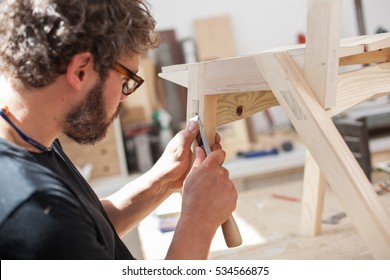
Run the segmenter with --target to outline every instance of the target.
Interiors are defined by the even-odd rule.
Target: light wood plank
[[[208,94],[219,94],[228,92],[239,92],[258,91],[269,90],[269,87],[259,71],[252,57],[248,56],[249,57],[242,57],[239,59],[235,58],[231,59],[206,62],[206,75],[205,87]]]
[[[335,106],[327,110],[328,116],[334,116],[364,101],[384,95],[390,94],[390,62],[383,63],[340,74],[338,78],[337,98]]]
[[[357,53],[350,53],[343,51],[344,50],[352,50],[351,47],[356,46],[364,46],[364,50],[362,52],[374,51],[377,50],[388,47],[390,44],[390,32],[386,33],[374,34],[352,37],[346,38],[341,39],[341,45],[343,49],[340,54],[341,57],[355,54],[359,54]]]
[[[358,64],[367,64],[374,63],[389,62],[390,60],[390,47],[389,47],[382,49],[353,55],[342,57],[340,58],[339,65],[342,66]]]
[[[300,228],[303,235],[311,236],[315,236],[321,234],[322,217],[324,201],[324,196],[326,188],[326,180],[314,159],[309,151],[307,151],[304,170],[303,187],[303,191],[301,207],[301,221]]]
[[[341,10],[341,0],[309,0],[308,3],[307,29],[305,55],[304,72],[308,83],[312,88],[320,103],[325,108],[331,108],[336,102],[336,81],[338,65],[340,44]]]
[[[197,114],[201,117],[205,133],[210,146],[215,143],[217,112],[217,95],[205,95],[205,89],[203,81],[205,80],[205,63],[191,65],[189,68],[189,85],[187,101],[187,123],[191,117]],[[242,244],[241,236],[238,227],[232,215],[226,222],[221,225],[225,241],[228,247],[235,247]]]
[[[203,115],[200,115],[202,120],[203,120],[203,125],[207,139],[209,144],[212,145],[215,143],[215,139],[217,123],[217,102],[218,96],[214,95],[205,95],[204,97],[203,106],[204,110],[203,111]]]
[[[179,65],[181,66],[185,66],[181,68],[185,68],[180,71],[160,73],[158,73],[158,76],[163,79],[167,80],[176,84],[184,87],[187,88],[189,87],[189,75],[187,65]]]
[[[215,73],[215,81],[212,76],[207,78],[209,86],[208,94],[218,94],[224,91],[229,92],[237,91],[238,87],[240,92],[260,90],[269,90],[261,75],[251,62],[252,58],[272,52],[277,52],[288,51],[295,61],[303,69],[305,50],[305,44],[276,48],[268,50],[248,56],[235,57],[205,62],[212,65],[207,72],[211,73]],[[379,49],[389,48],[390,44],[388,42],[390,37],[390,33],[385,33],[385,35],[379,34],[347,38],[341,40],[340,59],[340,65],[362,64],[370,62],[383,62],[390,61],[389,50],[381,50]],[[188,68],[190,64],[181,64],[168,66],[162,68],[162,73],[158,73],[160,77],[188,88]],[[225,86],[219,87],[222,80],[232,80]],[[239,83],[242,79],[249,84]],[[364,53],[368,50],[374,54]],[[374,57],[377,57],[372,61],[369,60]],[[241,84],[243,89],[239,85]]]
[[[381,49],[386,48],[390,46],[390,32],[386,32],[388,33],[384,33],[376,34],[376,36],[369,36],[365,41],[365,51],[367,52]]]
[[[369,66],[356,70],[339,74],[337,81],[337,97],[335,106],[327,110],[329,116],[334,116],[364,101],[390,93],[390,63],[382,63],[375,65]],[[241,100],[256,100],[253,106],[250,106],[248,114],[244,113],[244,117],[249,116],[250,112],[260,111],[277,104],[271,95],[258,96],[257,94],[262,94],[268,90],[260,90],[258,91],[247,91],[234,93],[232,97],[218,97],[229,107],[218,106],[217,126],[228,123],[229,120],[234,121],[241,118],[235,116],[235,109],[240,102],[246,103]],[[224,86],[214,92],[222,93],[232,92],[231,89],[239,89],[242,85],[241,81],[234,85],[232,81],[227,79],[231,86]],[[203,67],[209,71],[217,71],[221,69],[222,64],[218,63],[218,67],[208,68],[205,61]],[[263,79],[263,85],[257,88],[265,88],[269,90],[268,84]],[[252,58],[243,62],[250,62],[248,67],[253,69]],[[222,76],[218,78],[220,84],[224,83]],[[239,93],[243,94],[240,98],[233,96]],[[254,82],[256,78],[252,75],[250,80]],[[193,82],[197,88],[197,80]],[[246,85],[243,89],[247,89],[250,85]],[[256,95],[252,97],[246,96],[252,94]],[[191,112],[192,108],[186,111]],[[257,69],[255,73],[260,73]],[[262,106],[258,106],[261,102]],[[244,112],[248,112],[247,108]],[[191,65],[186,66],[191,68]]]
[[[230,21],[230,17],[226,15],[215,17],[200,19],[194,21],[194,29],[196,41],[197,48],[197,52],[198,60],[203,61],[231,57],[236,55],[236,51],[232,27]]]
[[[231,93],[218,95],[217,115],[217,119],[216,123],[218,127],[219,126],[233,122],[242,119],[249,117],[254,114],[270,107],[278,105],[278,102],[271,91],[257,91],[255,92]]]
[[[308,0],[308,6],[307,29],[307,39],[304,58],[304,76],[322,106],[325,108],[333,107],[336,102],[336,94],[339,56],[340,48],[341,5],[341,0]],[[316,235],[320,233],[321,229],[322,211],[325,179],[315,161],[311,156],[309,150],[305,165],[303,193],[301,231],[307,234]]]
[[[187,123],[193,116],[198,115],[202,117],[204,116],[204,96],[205,88],[204,90],[205,70],[205,63],[199,63],[197,64],[193,64],[188,66],[188,78],[189,82],[187,94],[187,110],[186,108],[187,116]]]
[[[266,78],[279,102],[284,109],[302,140],[308,148],[348,214],[352,219],[357,230],[376,259],[390,259],[390,219],[379,200],[370,183],[329,117],[316,99],[314,94],[302,75],[298,67],[287,53],[281,53],[260,57],[257,61],[259,67]]]

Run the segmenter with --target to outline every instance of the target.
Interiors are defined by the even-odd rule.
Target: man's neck
[[[10,108],[7,116],[12,123],[20,130],[29,137],[46,147],[50,147],[57,136],[58,138],[58,122],[59,116],[53,115],[53,112],[58,112],[50,98],[50,94],[45,94],[46,89],[31,91],[25,90],[19,91],[14,88],[9,81],[3,78],[0,78],[0,88],[2,88],[0,95],[0,103]],[[10,125],[5,119],[0,118],[0,137],[30,151],[38,152],[41,150],[29,143],[19,135],[15,128]],[[49,97],[44,99],[47,95]]]

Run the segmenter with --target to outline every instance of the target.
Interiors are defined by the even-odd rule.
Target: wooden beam
[[[325,109],[334,106],[336,98],[336,80],[338,65],[340,29],[330,23],[336,19],[335,23],[339,25],[341,16],[340,9],[336,9],[340,5],[339,0],[309,0],[308,2],[306,46],[305,50],[303,71],[306,80],[313,90],[319,102]],[[325,179],[315,161],[312,157],[308,150],[305,165],[303,183],[303,187],[301,221],[301,232],[306,235],[316,235],[320,233],[321,229],[322,210],[324,190],[323,189],[326,183]]]
[[[384,95],[390,94],[390,62],[388,62],[365,67],[354,71],[353,71],[340,74],[338,78],[337,95],[336,105],[327,110],[328,116],[334,116],[364,101]]]
[[[320,104],[325,108],[329,108],[334,106],[336,102],[337,92],[337,80],[340,49],[341,4],[341,0],[308,0],[307,34],[304,63],[304,75],[306,82],[310,85]],[[315,161],[308,150],[304,174],[301,223],[301,231],[306,234],[316,235],[320,233],[322,222],[322,208],[326,181]]]
[[[390,219],[367,178],[331,120],[317,100],[312,90],[305,80],[300,70],[286,52],[258,57],[257,63],[261,71],[271,87],[276,97],[288,116],[305,145],[306,145],[339,199],[346,212],[351,218],[357,230],[375,258],[382,259],[390,259]]]
[[[216,120],[217,127],[221,125],[227,124],[241,119],[247,118],[254,114],[270,107],[275,106],[279,104],[271,91],[257,91],[255,92],[234,93],[222,94],[218,95],[217,108],[217,122]]]
[[[204,99],[205,89],[204,85],[205,75],[205,63],[200,63],[196,64],[188,65],[188,80],[187,103],[187,110],[186,108],[187,116],[187,123],[193,116],[198,115],[202,118],[204,117]]]
[[[390,32],[386,32],[388,33],[383,33],[377,34],[374,36],[368,36],[364,39],[365,51],[366,52],[377,50],[389,47],[390,45]]]
[[[190,118],[196,114],[200,116],[203,121],[203,126],[208,142],[210,146],[215,143],[217,106],[217,95],[205,95],[205,89],[204,85],[205,77],[205,63],[200,63],[189,66],[189,85],[187,99],[187,123]],[[235,247],[241,245],[242,241],[239,229],[232,215],[222,226],[222,229],[225,241],[228,247]]]
[[[325,108],[329,108],[335,105],[336,99],[336,81],[340,49],[341,6],[341,0],[309,0],[308,5],[307,29],[304,72],[308,83],[312,88],[320,103]]]
[[[269,90],[269,87],[253,62],[256,57],[273,52],[281,52],[288,51],[298,65],[303,69],[305,53],[305,45],[297,45],[286,47],[273,49],[249,56],[244,56],[204,62],[208,67],[206,78],[207,82],[208,94],[216,94],[228,92],[239,92],[263,90]],[[365,64],[370,57],[377,56],[378,61],[371,62],[381,62],[390,61],[389,53],[390,39],[390,33],[372,35],[347,38],[341,40],[340,59],[340,65]],[[178,84],[184,87],[188,87],[188,67],[193,64],[181,64],[177,65],[167,66],[162,68],[163,73],[158,73],[160,77]],[[369,51],[375,54],[365,53]],[[211,76],[207,75],[211,73]]]
[[[301,208],[301,217],[300,230],[303,235],[310,236],[315,236],[321,234],[322,218],[324,200],[324,196],[326,188],[326,180],[314,159],[309,151],[307,151],[304,169],[303,190]]]
[[[339,65],[342,66],[360,64],[367,64],[374,63],[389,62],[390,60],[390,47],[385,48],[377,50],[348,56],[342,57],[340,58]]]
[[[334,116],[364,101],[390,93],[390,63],[382,63],[339,74],[337,81],[337,96],[335,106],[327,110],[329,116]],[[270,90],[268,84],[263,80],[263,86],[269,90],[262,90],[231,93],[230,88],[236,89],[240,87],[241,81],[236,84],[227,79],[231,86],[229,87],[223,87],[214,91],[219,93],[218,99],[217,116],[217,126],[248,117],[252,114],[279,104]],[[192,91],[196,92],[198,91],[193,89],[199,87],[198,79],[194,79],[192,87]],[[241,116],[236,114],[239,105],[243,108]],[[191,102],[190,106],[187,110],[191,118],[192,111]],[[206,71],[207,67],[207,63],[203,62],[201,67]],[[197,67],[197,64],[186,65],[187,69],[191,67]],[[219,70],[222,64],[220,64],[213,70]],[[248,67],[253,69],[253,65],[251,62]],[[218,82],[223,83],[222,77],[220,77]],[[255,77],[251,76],[250,80],[254,81]],[[255,73],[261,74],[257,69]],[[209,92],[205,93],[205,95],[209,95]]]

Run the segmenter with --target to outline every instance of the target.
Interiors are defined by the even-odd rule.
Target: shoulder
[[[106,259],[110,258],[102,246],[96,239],[96,232],[94,224],[90,216],[76,201],[55,190],[43,190],[35,193],[22,203],[9,215],[0,228],[0,254],[2,259],[92,259],[99,258]]]
[[[77,201],[72,197],[74,197],[57,176],[47,168],[38,163],[36,159],[28,153],[17,147],[5,144],[0,141],[0,197],[2,198],[0,201],[0,226],[4,219],[24,202],[36,193],[47,194],[51,194],[51,197],[62,197],[74,202]]]

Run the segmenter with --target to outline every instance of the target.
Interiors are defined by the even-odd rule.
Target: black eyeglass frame
[[[144,82],[144,80],[139,76],[133,72],[123,65],[117,62],[116,61],[112,68],[118,72],[119,73],[123,75],[127,78],[125,82],[122,86],[122,93],[127,96],[135,92]],[[127,86],[130,79],[136,82],[136,85],[131,89],[130,90]]]

